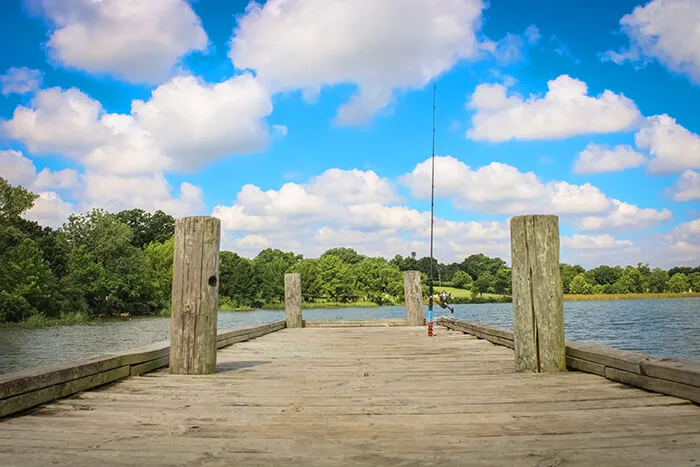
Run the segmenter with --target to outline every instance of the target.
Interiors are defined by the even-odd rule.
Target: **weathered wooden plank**
[[[573,357],[567,355],[567,366],[570,368],[606,377],[605,370],[605,366],[601,364],[586,360],[584,360]]]
[[[564,332],[563,294],[560,274],[559,251],[560,246],[558,217],[547,215],[514,216],[510,222],[512,262],[512,279],[515,367],[521,372],[557,372],[566,371],[566,358]]]
[[[379,319],[377,320],[304,320],[304,327],[315,328],[331,328],[354,327],[378,327],[401,326],[409,326],[407,319]]]
[[[239,342],[258,337],[284,329],[286,325],[285,321],[279,321],[271,323],[257,326],[246,327],[238,329],[223,331],[218,334],[217,339],[217,347],[220,348]]]
[[[61,383],[30,392],[26,392],[21,394],[0,400],[0,418],[12,414],[28,409],[53,400],[71,395],[84,390],[94,388],[129,376],[130,372],[130,366],[122,366],[110,370]]]
[[[166,356],[136,365],[130,366],[130,376],[136,376],[158,369],[163,368],[168,366],[169,362],[169,356]]]
[[[606,367],[605,372],[606,378],[625,384],[653,391],[671,395],[690,400],[700,404],[700,387],[688,385],[663,379],[645,376],[634,373],[628,372],[614,368]]]
[[[663,379],[693,386],[700,388],[700,363],[685,360],[669,358],[651,358],[640,361],[640,371],[642,375]]]
[[[422,326],[425,321],[422,294],[419,271],[403,271],[406,319],[409,326]]]
[[[172,308],[170,341],[171,345],[169,370],[174,374],[210,374],[215,372],[216,366],[217,316],[218,309],[220,221],[217,217],[185,217],[176,221],[172,290]]]
[[[643,355],[627,351],[604,347],[595,344],[576,342],[567,342],[566,352],[568,356],[610,367],[637,374],[641,374],[640,365],[648,356]]]
[[[285,310],[286,326],[289,328],[298,328],[302,327],[302,301],[301,278],[300,273],[288,273],[284,275],[284,292]]]

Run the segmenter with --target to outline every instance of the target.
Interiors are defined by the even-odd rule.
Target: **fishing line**
[[[429,305],[428,328],[428,336],[433,336],[433,262],[434,264],[433,251],[434,223],[434,199],[435,177],[435,138],[436,130],[435,126],[436,106],[436,83],[434,83],[433,96],[432,140],[432,167],[431,190],[431,214],[430,237],[430,274],[428,279],[429,287]]]

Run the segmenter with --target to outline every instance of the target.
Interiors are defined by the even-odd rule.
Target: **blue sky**
[[[418,0],[353,1],[297,0],[259,2],[210,0],[162,0],[143,3],[130,0],[15,0],[3,3],[0,62],[0,175],[42,194],[28,217],[58,227],[70,213],[102,207],[113,211],[135,207],[165,210],[176,216],[214,215],[223,219],[224,247],[252,257],[265,246],[297,251],[312,257],[333,246],[350,246],[371,255],[428,254],[429,202],[433,84],[437,83],[436,164],[436,256],[446,262],[480,252],[509,259],[508,219],[517,214],[544,213],[560,215],[563,261],[584,264],[697,264],[700,253],[700,111],[700,4],[693,0],[563,2],[499,0],[424,1]]]

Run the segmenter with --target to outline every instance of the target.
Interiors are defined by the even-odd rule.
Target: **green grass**
[[[82,324],[86,323],[91,320],[85,313],[79,312],[71,312],[69,313],[63,313],[57,318],[51,318],[47,317],[42,313],[32,315],[24,321],[17,323],[0,323],[0,327],[35,328],[57,326],[64,326]]]
[[[466,298],[470,299],[473,298],[472,291],[451,287],[441,287],[437,285],[434,285],[434,293],[439,293],[443,290],[452,295],[453,298]],[[502,295],[487,293],[483,293],[483,298],[500,298]],[[476,294],[477,298],[480,295]]]
[[[633,300],[656,299],[681,298],[700,298],[700,293],[633,293],[629,294],[564,294],[564,301],[586,301],[609,300]]]

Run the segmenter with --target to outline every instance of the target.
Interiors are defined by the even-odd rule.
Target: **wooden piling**
[[[172,289],[171,344],[169,366],[171,374],[214,374],[216,369],[217,323],[219,276],[220,219],[212,217],[186,217],[176,221],[174,241],[174,256]]]
[[[286,326],[289,328],[302,328],[302,307],[301,284],[301,278],[299,273],[289,273],[284,275],[285,295],[285,310]]]
[[[558,217],[551,215],[526,215],[513,217],[510,223],[511,235],[514,344],[516,368],[518,372],[553,372],[566,371],[566,353],[564,333],[563,294],[559,262],[560,239]]]
[[[408,326],[422,326],[425,322],[420,277],[420,271],[403,271],[404,287],[404,291],[406,311],[406,317]]]

